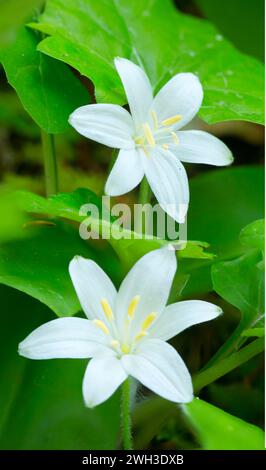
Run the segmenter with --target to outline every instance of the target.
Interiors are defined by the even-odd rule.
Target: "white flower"
[[[88,319],[76,318],[62,318],[51,321],[41,326],[31,333],[19,346],[19,354],[32,359],[74,358],[92,358],[87,367],[83,382],[83,395],[87,407],[93,407],[108,399],[128,376],[132,376],[154,392],[171,401],[179,403],[190,402],[193,397],[191,377],[183,361],[174,348],[165,342],[192,325],[213,319],[221,313],[220,308],[210,303],[202,301],[184,301],[165,307],[176,269],[175,251],[164,248],[151,252],[140,259],[127,275],[117,292],[112,282],[95,262],[77,256],[70,262],[70,274],[82,307]]]
[[[79,133],[95,141],[120,150],[119,154],[107,181],[105,191],[107,195],[114,196],[125,194],[137,186],[145,175],[153,192],[162,208],[172,217],[180,223],[184,222],[184,217],[186,213],[189,201],[189,190],[186,172],[181,162],[202,163],[221,166],[230,164],[233,160],[232,155],[228,147],[215,137],[203,131],[180,131],[197,113],[201,105],[203,97],[203,91],[197,76],[191,73],[180,73],[176,75],[166,83],[154,98],[151,85],[143,69],[126,59],[116,57],[115,65],[123,84],[131,113],[118,105],[106,104],[94,104],[80,107],[71,114],[69,122]]]

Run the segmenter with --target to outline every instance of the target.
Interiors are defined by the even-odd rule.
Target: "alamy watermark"
[[[187,222],[184,216],[187,210],[187,206],[181,204],[177,206],[173,204],[166,206],[164,209],[174,217],[168,216],[158,203],[154,205],[148,204],[134,204],[133,206],[123,203],[118,203],[111,206],[111,200],[109,196],[103,196],[101,200],[101,206],[90,203],[85,204],[80,207],[79,215],[84,218],[80,224],[79,231],[81,238],[85,240],[92,239],[112,239],[116,240],[125,239],[144,239],[148,240],[153,239],[165,240],[169,241],[169,246],[177,250],[181,250],[186,247],[187,237]],[[174,219],[177,214],[184,222],[177,225]]]

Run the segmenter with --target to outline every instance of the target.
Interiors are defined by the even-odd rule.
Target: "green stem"
[[[195,394],[198,394],[201,389],[206,386],[215,381],[237,367],[244,363],[264,350],[264,338],[259,338],[248,345],[239,350],[239,351],[232,354],[228,357],[222,360],[218,363],[212,366],[196,375],[193,381]]]
[[[139,194],[138,203],[142,205],[142,206],[149,203],[151,198],[151,191],[147,180],[145,176],[144,177],[140,186],[140,190]],[[136,231],[140,233],[144,233],[145,231],[145,211],[141,213],[141,217],[136,222]]]
[[[142,205],[150,202],[151,195],[151,191],[147,180],[145,176],[142,181],[140,186],[139,199],[139,204],[143,204]]]
[[[57,167],[55,147],[54,141],[54,137],[52,134],[48,134],[42,130],[41,133],[42,146],[43,150],[44,163],[45,179],[46,195],[49,196],[58,193],[58,180]]]
[[[123,446],[124,450],[133,450],[132,434],[131,429],[132,425],[130,409],[131,398],[131,394],[130,379],[128,378],[122,385],[121,411],[121,422],[123,442]]]

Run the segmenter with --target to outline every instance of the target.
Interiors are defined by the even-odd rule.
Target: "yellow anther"
[[[105,299],[101,299],[101,305],[105,314],[105,315],[108,320],[112,320],[114,316],[113,317],[113,312],[107,300]]]
[[[154,147],[155,145],[155,141],[150,127],[148,123],[144,123],[143,125],[143,129],[144,131],[145,137],[148,143],[151,147]]]
[[[109,329],[107,327],[103,321],[96,319],[95,320],[94,318],[93,323],[101,329],[106,335],[110,335]]]
[[[123,344],[121,347],[121,351],[125,354],[128,354],[130,350],[130,348],[127,344]]]
[[[144,141],[143,137],[137,137],[135,138],[135,142],[137,145],[141,145],[141,147],[144,143]]]
[[[155,319],[156,317],[157,316],[155,312],[151,312],[146,318],[143,322],[142,325],[142,330],[146,331]]]
[[[140,296],[138,295],[131,300],[131,301],[128,308],[128,316],[131,318],[133,318],[134,314],[140,300]]]
[[[174,141],[174,143],[179,144],[179,140],[175,132],[171,132],[171,135]]]
[[[163,144],[162,147],[167,150],[169,149],[169,148],[168,144]]]
[[[170,126],[181,120],[182,116],[180,115],[176,115],[174,116],[173,116],[162,121],[162,125],[165,126],[171,125]]]
[[[120,345],[119,341],[117,340],[112,340],[110,344],[112,348],[118,349]]]
[[[148,335],[149,334],[145,331],[143,330],[139,332],[135,337],[135,341],[139,341],[140,340],[144,337]]]
[[[153,110],[152,109],[151,114],[155,130],[156,129],[158,128],[158,120],[156,112]]]

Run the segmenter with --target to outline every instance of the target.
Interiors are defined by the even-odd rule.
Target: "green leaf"
[[[254,222],[243,228],[240,234],[240,241],[242,244],[252,248],[257,248],[261,250],[264,250],[265,244],[265,223],[264,219],[261,219]]]
[[[190,403],[182,407],[190,423],[195,430],[203,448],[209,450],[264,450],[264,432],[259,428],[225,412],[222,410],[200,399],[196,398]]]
[[[32,26],[51,36],[41,42],[38,49],[46,54],[69,64],[93,81],[96,89],[97,101],[125,104],[126,100],[120,80],[114,68],[113,59],[117,56],[129,58],[143,66],[149,76],[155,92],[175,74],[179,72],[190,72],[197,73],[203,85],[205,96],[200,116],[209,123],[227,120],[245,120],[262,123],[264,114],[263,101],[263,85],[264,69],[260,62],[241,53],[219,34],[216,28],[206,21],[178,12],[170,0],[152,0],[144,6],[142,0],[131,2],[127,0],[94,1],[90,0],[70,0],[66,3],[62,0],[49,0],[39,23]]]
[[[40,38],[32,31],[24,27],[16,34],[16,40],[1,52],[0,58],[5,70],[9,83],[16,91],[25,109],[39,126],[48,133],[60,133],[65,131],[68,127],[68,117],[73,110],[89,101],[89,95],[81,83],[74,75],[67,66],[37,51],[36,47]]]
[[[1,12],[0,21],[0,48],[7,45],[11,41],[13,40],[17,28],[25,21],[32,11],[34,7],[38,7],[42,2],[42,0],[23,0],[23,8],[21,8],[21,0],[0,0],[0,8]]]
[[[242,332],[242,336],[247,337],[257,337],[259,338],[265,336],[265,329],[263,328],[250,328],[252,329],[247,329]]]
[[[212,271],[213,288],[221,297],[241,311],[241,319],[236,329],[212,359],[209,364],[219,360],[217,359],[239,346],[242,334],[246,329],[262,327],[264,323],[264,273],[260,266],[262,259],[261,251],[253,250],[232,261],[218,263],[213,266]]]
[[[18,206],[16,198],[14,193],[11,193],[5,190],[3,186],[0,189],[0,215],[1,219],[0,232],[0,243],[27,236],[26,232],[21,230],[21,228],[27,219]]]
[[[80,305],[69,276],[68,267],[70,260],[77,254],[94,260],[102,266],[113,278],[115,270],[119,273],[116,260],[105,251],[101,255],[87,245],[79,236],[74,228],[58,221],[55,223],[44,221],[45,225],[39,225],[35,221],[24,229],[27,233],[27,238],[17,241],[2,243],[0,247],[0,283],[16,288],[39,300],[48,306],[59,316],[70,316],[80,310]]]
[[[190,297],[213,291],[210,271],[212,264],[222,260],[231,259],[245,253],[246,249],[239,241],[239,233],[244,226],[264,216],[264,173],[262,167],[243,166],[205,172],[195,177],[190,179],[190,204],[188,214],[188,239],[207,240],[210,244],[210,249],[218,256],[211,261],[186,260],[181,267],[184,272],[190,274],[190,279],[183,292],[183,297]],[[256,186],[256,191],[252,190]]]
[[[88,360],[59,360],[33,361],[20,357],[17,352],[18,343],[40,325],[52,319],[49,309],[34,299],[20,292],[4,286],[0,286],[2,314],[0,320],[1,337],[0,348],[1,359],[0,378],[1,383],[0,394],[1,407],[0,422],[0,449],[35,450],[53,450],[116,449],[119,430],[119,392],[104,404],[92,410],[85,407],[82,395],[82,381]]]
[[[108,211],[105,213],[102,209],[101,199],[96,194],[89,190],[80,188],[72,193],[62,193],[51,197],[47,199],[32,193],[19,191],[17,196],[22,208],[28,212],[36,214],[45,214],[62,218],[77,222],[83,222],[86,218],[89,222],[90,229],[103,235],[105,232],[107,240],[116,252],[126,268],[130,267],[142,256],[146,253],[154,249],[162,247],[169,243],[165,240],[151,236],[146,239],[141,239],[141,234],[123,228],[116,224],[113,217],[108,217]],[[212,259],[213,255],[203,250],[208,247],[208,243],[193,241],[188,241],[186,247],[182,250],[177,251],[179,257],[186,258]],[[80,208],[86,204],[93,204],[99,211],[99,217],[84,215],[80,215]]]
[[[223,0],[223,2],[208,0],[196,0],[196,3],[199,5],[205,16],[217,26],[221,33],[234,43],[234,45],[244,52],[255,56],[264,61],[264,0],[253,0],[251,3],[250,0]],[[237,19],[237,28],[236,25],[236,17]]]

